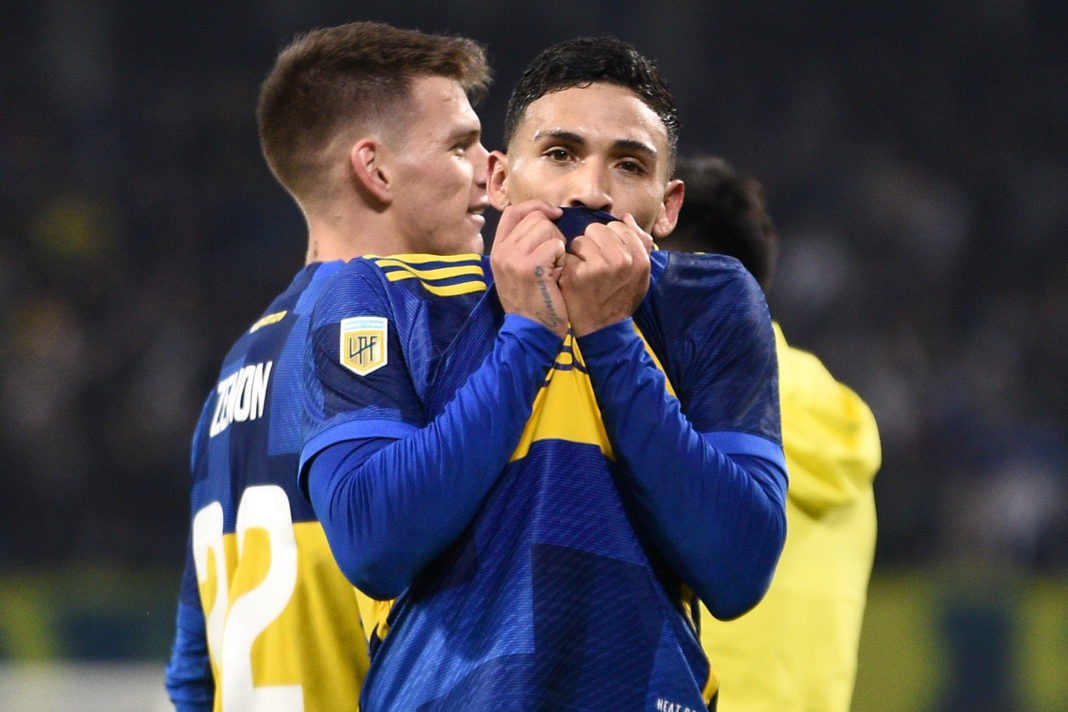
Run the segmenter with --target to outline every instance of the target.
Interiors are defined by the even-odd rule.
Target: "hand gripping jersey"
[[[487,258],[408,256],[352,261],[334,279],[313,315],[305,396],[306,428],[301,474],[312,458],[330,458],[334,448],[352,440],[376,444],[352,456],[354,467],[372,468],[387,450],[394,458],[374,481],[346,482],[327,494],[317,469],[307,484],[344,572],[376,598],[397,597],[394,603],[364,605],[365,625],[371,634],[372,664],[360,699],[363,712],[390,710],[704,710],[715,695],[716,680],[697,640],[686,556],[678,553],[678,540],[709,557],[746,557],[748,544],[705,537],[699,527],[686,537],[691,516],[683,507],[670,523],[631,481],[631,469],[670,471],[687,443],[647,439],[669,418],[654,407],[679,403],[694,427],[732,454],[765,458],[779,475],[768,484],[780,510],[785,489],[779,433],[773,338],[762,295],[738,263],[726,258],[656,252],[649,293],[633,319],[581,339],[560,341],[540,325],[503,313],[492,290]],[[374,556],[349,551],[355,541],[382,542]],[[597,391],[594,382],[621,378],[628,388]],[[619,365],[613,351],[638,342],[638,350]],[[708,491],[679,492],[678,499],[710,498]],[[345,509],[350,498],[367,504],[363,514]],[[764,540],[763,531],[754,533],[754,557]],[[775,559],[782,543],[767,535]],[[399,455],[381,443],[402,444]]]
[[[257,322],[234,345],[224,360],[217,384],[205,404],[194,435],[192,454],[192,519],[187,561],[180,594],[175,647],[166,675],[167,688],[178,710],[325,712],[356,709],[359,687],[367,666],[365,637],[359,624],[355,592],[334,562],[322,529],[306,499],[296,493],[296,469],[301,442],[299,389],[310,308],[339,263],[314,264],[304,268]]]

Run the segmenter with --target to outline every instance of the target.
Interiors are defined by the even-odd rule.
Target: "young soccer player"
[[[594,39],[564,43],[535,58],[514,92],[508,113],[508,154],[493,154],[490,194],[503,211],[488,264],[477,254],[409,255],[353,261],[336,276],[313,314],[305,398],[308,423],[300,472],[343,569],[366,594],[396,601],[370,620],[372,660],[360,704],[364,712],[399,709],[695,710],[711,705],[717,688],[691,618],[699,595],[718,616],[738,616],[761,599],[783,543],[786,479],[780,442],[773,332],[761,291],[743,267],[727,258],[652,253],[652,236],[671,231],[683,195],[671,175],[677,123],[674,103],[651,62],[618,40]],[[556,225],[568,208],[611,210],[569,242]]]
[[[482,49],[470,40],[405,30],[378,23],[361,22],[313,31],[296,38],[279,56],[260,93],[258,113],[262,149],[271,170],[297,203],[307,222],[307,263],[233,346],[208,397],[194,436],[191,532],[177,615],[177,636],[165,680],[178,712],[216,710],[355,710],[367,665],[366,642],[359,620],[355,592],[334,561],[315,511],[295,487],[301,439],[300,381],[311,308],[345,260],[384,249],[383,235],[400,245],[409,238],[439,249],[481,250],[482,212],[486,206],[486,152],[480,142],[480,123],[469,102],[486,88],[490,74]]]

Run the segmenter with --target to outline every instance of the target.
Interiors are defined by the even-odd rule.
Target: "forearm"
[[[679,401],[668,392],[664,376],[645,352],[645,347],[629,319],[583,337],[579,344],[605,423],[624,476],[624,482],[650,536],[683,581],[693,588],[719,619],[739,616],[758,602],[766,590],[784,541],[786,475],[779,446],[758,436],[731,433],[703,434],[696,431],[681,410]]]
[[[523,317],[508,316],[491,353],[432,422],[396,440],[378,439],[341,442],[323,451],[312,461],[309,476],[310,496],[343,572],[357,587],[375,598],[392,598],[399,594],[424,567],[460,535],[503,469],[519,439],[536,396],[559,349],[561,337]]]

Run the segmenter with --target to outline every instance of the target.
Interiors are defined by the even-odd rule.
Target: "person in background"
[[[343,570],[366,595],[384,603],[364,622],[371,636],[371,664],[361,700],[362,712],[429,709],[590,710],[698,710],[714,704],[716,681],[700,645],[692,616],[696,590],[717,616],[739,616],[762,597],[783,544],[786,477],[780,437],[773,335],[764,297],[754,279],[732,258],[653,252],[651,237],[671,231],[682,196],[672,173],[678,126],[674,101],[652,63],[628,45],[610,38],[586,38],[551,47],[533,60],[513,92],[506,121],[508,155],[493,153],[490,193],[502,213],[489,258],[480,255],[481,243],[394,240],[379,257],[350,261],[331,282],[312,315],[304,399],[307,419],[301,476]],[[369,180],[367,191],[379,206],[387,193]],[[576,213],[594,222],[562,232]]]
[[[315,512],[295,486],[301,439],[300,383],[311,308],[345,260],[383,249],[377,232],[362,210],[381,185],[401,207],[389,213],[419,235],[461,234],[469,243],[478,238],[486,199],[486,151],[480,143],[480,123],[469,102],[483,94],[491,77],[483,49],[468,39],[423,33],[370,22],[359,22],[304,33],[283,50],[262,86],[257,111],[262,151],[273,173],[299,206],[307,223],[307,259],[290,284],[235,342],[205,403],[194,435],[192,453],[192,513],[186,566],[179,596],[176,639],[166,673],[166,688],[178,712],[262,710],[355,711],[368,660],[355,591],[337,566]],[[356,177],[374,174],[370,189]]]
[[[701,641],[720,674],[720,709],[726,712],[848,712],[856,675],[858,647],[875,547],[877,521],[872,482],[882,462],[878,428],[871,410],[851,389],[835,380],[815,355],[790,346],[775,322],[783,444],[789,476],[786,543],[770,588],[762,602],[744,616],[728,622],[702,617]],[[767,291],[773,280],[778,253],[778,236],[767,210],[763,188],[755,178],[738,172],[720,156],[680,157],[674,175],[685,183],[685,203],[674,232],[661,245],[669,249],[730,255],[739,259]]]

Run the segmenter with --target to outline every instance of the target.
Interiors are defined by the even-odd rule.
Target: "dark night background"
[[[487,148],[499,148],[505,98],[524,65],[544,46],[577,35],[614,34],[656,59],[682,105],[682,153],[717,152],[762,181],[784,245],[771,307],[793,344],[812,350],[869,402],[881,426],[885,463],[875,482],[880,525],[876,572],[922,571],[943,581],[960,563],[1020,582],[1064,580],[1068,566],[1068,255],[1068,5],[1054,0],[957,2],[537,2],[163,2],[42,0],[5,5],[0,30],[0,455],[8,470],[0,480],[0,595],[28,578],[77,569],[156,573],[166,583],[158,614],[168,617],[183,555],[187,523],[189,436],[227,347],[303,262],[305,236],[300,214],[269,173],[259,154],[253,113],[258,87],[281,47],[298,31],[360,18],[471,36],[487,45],[497,79],[481,111]],[[19,658],[21,649],[0,616],[0,657]],[[58,643],[47,649],[59,656],[79,654]]]

